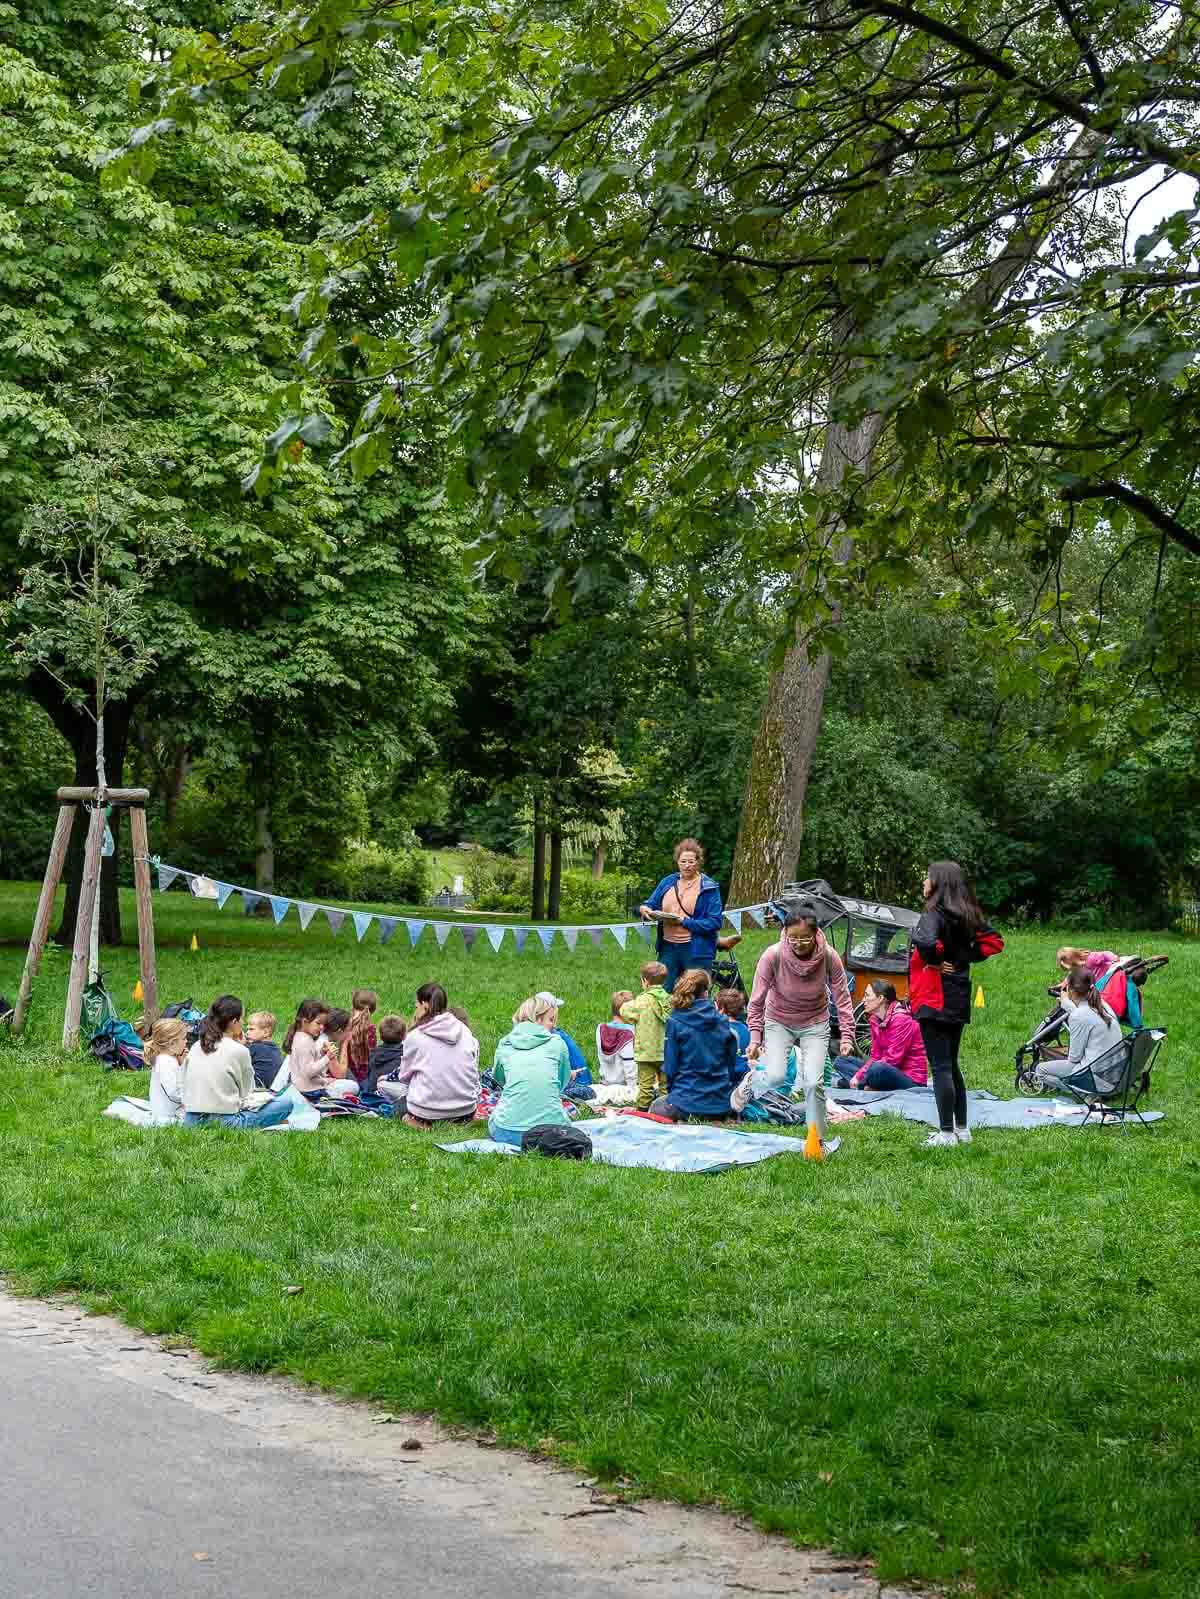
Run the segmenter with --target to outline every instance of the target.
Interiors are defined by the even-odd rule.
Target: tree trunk
[[[101,944],[116,945],[121,942],[118,878],[121,844],[121,811],[114,810],[109,822],[114,842],[114,855],[101,860],[99,936]],[[63,706],[60,714],[51,713],[56,724],[73,747],[75,766],[73,781],[76,786],[94,787],[97,782],[95,728],[91,719]],[[53,941],[68,948],[73,945],[82,876],[86,827],[75,826],[64,872],[65,898],[62,921]],[[111,704],[105,712],[105,756],[108,786],[123,787],[123,777],[132,711],[128,701]]]
[[[604,842],[600,842],[594,847],[592,861],[591,874],[594,879],[602,879],[605,868],[607,846]]]
[[[801,843],[808,776],[822,719],[824,699],[830,671],[829,654],[811,656],[804,638],[799,635],[777,670],[772,674],[750,761],[730,885],[730,903],[737,906],[759,903],[778,891],[795,870]],[[828,426],[817,478],[818,486],[831,491],[841,483],[848,469],[866,472],[883,423],[878,415],[870,414],[852,430],[835,423]],[[836,526],[829,533],[830,542],[840,537]],[[848,551],[839,551],[839,558],[846,559]]]
[[[164,825],[169,836],[173,831],[179,804],[190,770],[190,753],[186,745],[180,745],[175,749],[173,764],[165,786],[164,797]]]
[[[539,921],[545,918],[546,835],[541,799],[535,796],[534,803],[532,890],[532,920]]]
[[[560,914],[562,862],[562,834],[560,825],[556,821],[550,829],[550,855],[547,903],[547,915],[549,920],[556,921]]]
[[[255,840],[256,844],[255,867],[255,888],[273,894],[275,887],[275,865],[274,842],[270,822],[270,800],[262,797],[255,808]]]

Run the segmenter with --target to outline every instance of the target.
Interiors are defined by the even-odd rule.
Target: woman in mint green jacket
[[[558,1010],[540,995],[523,1002],[514,1015],[512,1030],[497,1043],[492,1074],[501,1088],[501,1098],[488,1120],[489,1133],[494,1141],[520,1147],[523,1134],[534,1126],[571,1124],[561,1101],[572,1076],[567,1047],[555,1030]]]

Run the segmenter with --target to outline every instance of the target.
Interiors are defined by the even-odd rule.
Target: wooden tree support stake
[[[91,924],[99,883],[101,855],[105,823],[103,806],[97,804],[91,813],[86,843],[63,1027],[62,1044],[64,1050],[73,1050],[78,1046],[83,992],[88,973]]]
[[[61,878],[74,821],[75,804],[67,803],[61,805],[40,895],[31,939],[12,1020],[12,1032],[18,1035],[23,1032],[34,980],[37,975],[48,936],[56,894]]]
[[[130,810],[138,925],[140,967],[146,1018],[152,1023],[157,1017],[157,980],[147,828],[144,808],[150,793],[145,789],[113,789],[102,792],[95,788],[67,787],[57,790],[60,808],[12,1021],[13,1033],[20,1034],[25,1026],[33,986],[47,942],[55,898],[61,879],[78,805],[93,805],[88,830],[62,1034],[63,1049],[71,1050],[78,1046],[83,994],[87,976],[91,922],[99,885],[106,807]]]

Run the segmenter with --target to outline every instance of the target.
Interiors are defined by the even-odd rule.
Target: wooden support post
[[[61,805],[42,886],[26,961],[20,984],[12,1022],[12,1033],[19,1035],[23,1030],[34,983],[48,937],[56,894],[61,878],[74,820],[75,804],[67,803]]]
[[[144,1000],[144,1013],[147,1026],[151,1026],[158,1017],[156,965],[147,827],[144,807],[138,805],[130,808],[131,839],[137,911],[140,969]]]
[[[78,1047],[82,999],[88,968],[91,924],[98,887],[105,818],[103,806],[97,804],[92,812],[87,837],[63,1027],[62,1044],[65,1051]]]

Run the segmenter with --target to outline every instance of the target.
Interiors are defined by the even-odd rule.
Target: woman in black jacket
[[[932,1073],[940,1129],[927,1140],[935,1148],[970,1142],[965,1081],[958,1063],[962,1031],[970,1019],[971,993],[970,965],[1002,951],[1004,942],[989,924],[958,863],[945,861],[931,864],[923,886],[925,909],[913,934],[910,960],[909,1005],[919,1025]]]

